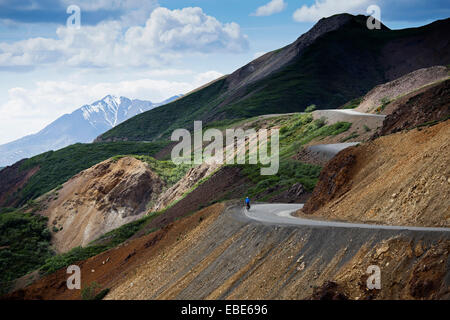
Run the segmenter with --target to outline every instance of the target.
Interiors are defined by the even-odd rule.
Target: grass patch
[[[317,106],[313,104],[313,105],[308,106],[305,110],[306,113],[310,113],[316,110],[317,108]]]
[[[110,289],[108,288],[104,289],[100,291],[98,290],[102,287],[95,281],[90,284],[90,285],[86,287],[81,290],[81,299],[84,300],[101,300],[109,293]]]
[[[248,196],[253,197],[257,196],[271,187],[277,187],[277,189],[288,187],[300,182],[308,191],[312,191],[317,183],[321,168],[320,166],[305,164],[295,160],[288,159],[280,162],[280,167],[278,172],[276,175],[264,176],[260,174],[261,165],[234,165],[242,168],[242,172],[251,180],[254,185],[248,189]]]
[[[313,116],[310,114],[300,114],[291,117],[281,126],[280,133],[280,155],[281,159],[286,159],[298,152],[302,145],[304,145],[315,139],[320,139],[329,136],[335,136],[344,132],[348,131],[352,124],[348,122],[340,122],[327,126],[324,119],[319,119],[313,120]]]
[[[118,160],[124,157],[130,156],[148,164],[151,170],[157,174],[165,183],[169,187],[179,181],[187,172],[193,166],[184,164],[178,165],[174,164],[171,160],[164,161],[158,160],[150,156],[142,155],[143,156],[135,155],[119,155],[112,157],[112,160]]]
[[[359,137],[359,134],[356,132],[351,133],[349,136],[348,136],[342,139],[341,138],[341,142],[345,142],[349,140],[354,139]]]
[[[363,97],[359,97],[351,100],[342,106],[340,109],[354,109],[358,107],[361,103],[363,99]]]
[[[2,208],[0,215],[0,280],[1,286],[0,293],[6,293],[1,291],[6,291],[13,280],[22,276],[36,269],[46,261],[53,253],[50,248],[51,234],[47,227],[47,219],[41,216],[29,213],[25,213],[9,208]]]

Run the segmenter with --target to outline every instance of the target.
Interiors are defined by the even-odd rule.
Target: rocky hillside
[[[100,286],[97,290],[110,289],[106,299],[313,299],[449,299],[448,270],[442,262],[449,260],[450,242],[440,233],[417,233],[406,231],[399,235],[397,231],[362,229],[336,229],[266,225],[245,221],[239,214],[241,206],[226,206],[222,203],[201,210],[162,229],[129,242],[125,245],[113,249],[79,263],[82,273],[83,288],[95,282]],[[70,290],[64,285],[67,275],[65,268],[9,295],[7,299],[80,299],[80,290]],[[365,271],[370,264],[382,266],[382,290],[368,290],[365,284],[368,276]]]
[[[450,77],[449,67],[435,66],[428,68],[420,69],[403,76],[390,82],[376,86],[365,95],[359,105],[355,110],[356,111],[368,113],[376,113],[387,114],[393,111],[392,108],[386,108],[389,103],[399,98],[408,94],[414,94],[413,91],[418,90],[427,85],[444,80]]]
[[[127,223],[136,220],[146,213],[146,204],[160,193],[163,187],[163,182],[146,164],[134,158],[127,157],[116,160],[108,160],[101,163],[76,175],[63,185],[62,188],[46,196],[46,201],[42,203],[46,208],[39,213],[48,217],[49,228],[53,233],[53,242],[55,249],[59,252],[65,252],[77,246],[85,246],[102,235]]]
[[[392,111],[385,119],[381,128],[376,135],[385,135],[413,128],[424,123],[446,120],[450,117],[450,79],[433,84],[399,99],[388,105]]]
[[[326,165],[320,176],[318,185],[301,212],[321,218],[401,225],[438,226],[450,226],[450,217],[448,209],[450,205],[450,171],[448,167],[450,151],[448,141],[450,134],[450,119],[435,126],[385,136],[359,146],[349,148],[341,152]]]
[[[354,98],[361,96],[378,84],[393,80],[420,68],[450,64],[450,44],[446,41],[450,20],[441,20],[420,28],[400,30],[390,30],[385,27],[380,30],[368,30],[366,26],[366,17],[343,14],[320,20],[312,29],[290,45],[262,56],[231,74],[166,106],[157,108],[129,120],[100,136],[96,141],[141,140],[149,141],[169,136],[175,128],[192,128],[194,119],[209,122],[226,119],[246,118],[262,114],[300,112],[313,103],[322,109],[336,108]]]

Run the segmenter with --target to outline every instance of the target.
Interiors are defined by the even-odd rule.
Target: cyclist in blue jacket
[[[245,202],[247,210],[250,210],[250,201],[249,197],[246,197]]]

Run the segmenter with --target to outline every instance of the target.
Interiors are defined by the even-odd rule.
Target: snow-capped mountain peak
[[[62,116],[36,134],[30,135],[9,143],[0,146],[0,166],[10,165],[23,158],[30,157],[51,150],[56,150],[75,143],[85,143],[92,142],[96,137],[124,121],[141,113],[170,102],[181,97],[178,95],[157,104],[147,101],[134,99],[132,100],[122,96],[108,95],[102,99],[88,105],[85,105],[71,113]]]

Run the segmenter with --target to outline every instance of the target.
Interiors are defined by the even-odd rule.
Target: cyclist
[[[246,197],[245,200],[245,202],[247,210],[250,210],[250,201],[249,197]]]

